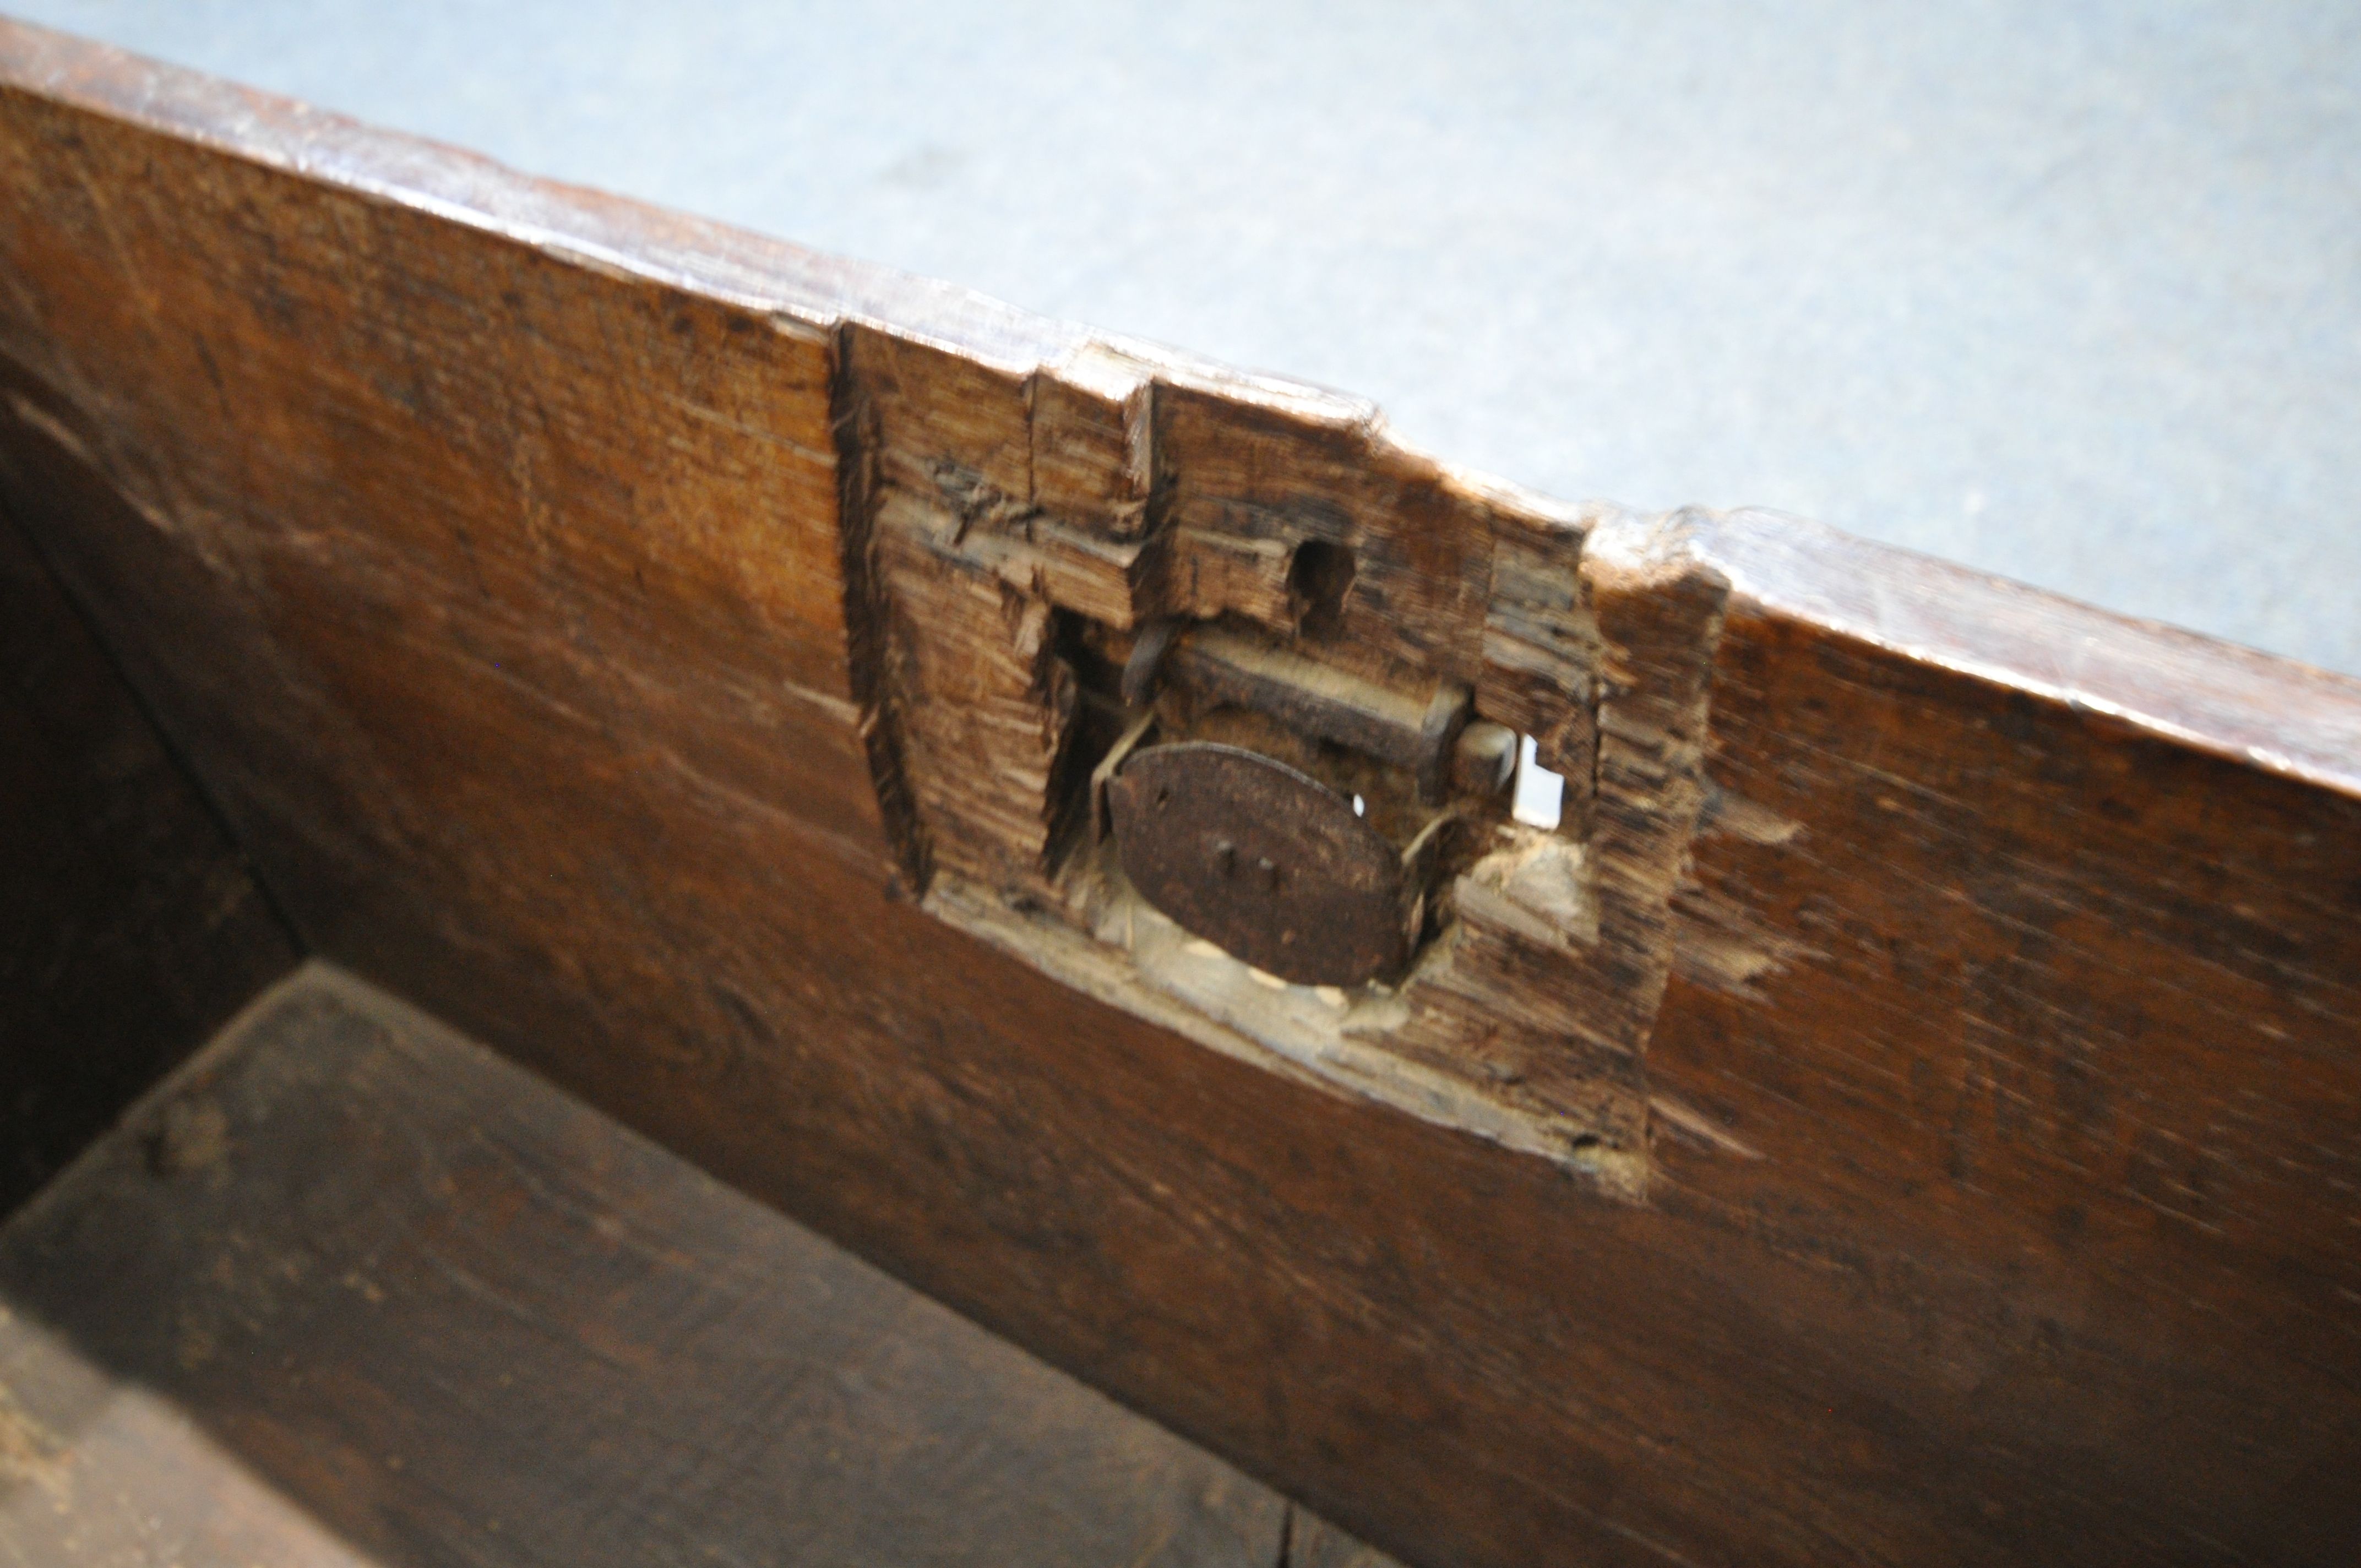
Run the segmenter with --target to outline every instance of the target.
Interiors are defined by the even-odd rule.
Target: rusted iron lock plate
[[[1359,984],[1400,962],[1404,951],[1403,873],[1400,853],[1334,791],[1291,767],[1254,751],[1210,742],[1183,742],[1150,748],[1129,756],[1107,784],[1107,803],[1123,870],[1139,894],[1186,929],[1260,970],[1297,984]]]

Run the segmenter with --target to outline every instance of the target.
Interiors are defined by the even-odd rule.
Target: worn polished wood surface
[[[444,1013],[664,1143],[1408,1556],[1440,1563],[2350,1562],[2361,1528],[2361,694],[2351,682],[2111,618],[1775,518],[1695,516],[1667,526],[1686,601],[1642,572],[1601,603],[1616,647],[1663,646],[1707,690],[1656,726],[1703,756],[1693,845],[1619,806],[1599,827],[1679,889],[1664,1003],[1616,1025],[1644,1033],[1652,1174],[1642,1202],[1611,1200],[1543,1161],[1259,1069],[1069,988],[902,900],[912,868],[871,784],[874,599],[837,510],[867,481],[842,466],[847,344],[928,343],[951,407],[1088,347],[1083,335],[958,293],[575,191],[26,28],[0,29],[0,330],[14,493],[120,498],[38,510],[43,541],[313,945]],[[1425,506],[1391,467],[1355,491],[1356,507]],[[1606,729],[1607,767],[1643,778],[1653,753]],[[1264,390],[1189,370],[1243,407]],[[1620,966],[1652,997],[1646,942]],[[1244,494],[1270,472],[1217,470]]]

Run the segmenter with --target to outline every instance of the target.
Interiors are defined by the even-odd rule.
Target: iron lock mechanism
[[[1455,826],[1496,811],[1516,763],[1517,736],[1506,727],[1475,718],[1466,687],[1443,680],[1423,697],[1318,662],[1249,633],[1216,624],[1165,620],[1142,630],[1123,669],[1122,698],[1137,716],[1094,771],[1091,787],[1100,830],[1112,833],[1122,871],[1139,896],[1187,930],[1268,974],[1299,984],[1352,986],[1398,974],[1418,948]]]

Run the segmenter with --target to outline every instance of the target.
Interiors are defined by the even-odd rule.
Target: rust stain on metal
[[[1141,895],[1184,927],[1257,968],[1296,983],[1351,985],[1369,980],[1400,960],[1404,950],[1401,863],[1398,852],[1337,794],[1302,773],[1257,753],[1215,743],[1190,742],[1151,748],[1132,756],[1108,784],[1107,798],[1123,869]]]

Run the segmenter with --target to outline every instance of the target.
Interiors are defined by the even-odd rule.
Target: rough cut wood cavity
[[[2352,682],[2114,618],[1777,518],[1550,508],[1397,450],[1367,409],[1043,323],[968,295],[569,189],[23,27],[0,27],[0,418],[11,504],[312,947],[389,982],[656,1137],[1415,1561],[1764,1564],[2355,1560],[2361,1512],[2361,695]],[[1122,723],[1104,700],[1142,617],[1172,610],[1421,696],[1451,678],[1573,781],[1565,828],[1482,841],[1445,883],[1451,913],[1391,995],[1268,988],[1093,880],[1086,764]],[[1159,723],[1226,724],[1160,694]]]
[[[1672,955],[1671,895],[1697,804],[1707,668],[1719,620],[1719,579],[1677,548],[1678,527],[1598,509],[1570,510],[1458,476],[1391,443],[1371,409],[1301,389],[1218,378],[1150,351],[1085,340],[1050,361],[993,363],[878,324],[845,326],[837,414],[847,460],[862,469],[845,523],[860,554],[852,648],[879,665],[855,681],[870,693],[881,797],[911,802],[900,854],[939,913],[1131,1010],[1159,1017],[1151,992],[1183,998],[1234,1055],[1282,1060],[1317,1079],[1561,1161],[1629,1198],[1644,1192],[1648,1141],[1645,1045]],[[1467,870],[1437,889],[1435,935],[1407,975],[1320,1001],[1278,999],[1245,963],[1196,948],[1178,973],[1148,909],[1089,839],[1086,782],[1121,724],[1093,724],[1092,690],[1059,632],[1068,620],[1090,628],[1110,666],[1138,628],[1177,618],[1211,629],[1166,657],[1176,669],[1224,647],[1222,696],[1240,699],[1241,670],[1339,687],[1328,707],[1372,717],[1338,731],[1366,754],[1400,763],[1390,729],[1415,730],[1441,681],[1477,690],[1477,714],[1535,735],[1543,762],[1573,780],[1560,834],[1512,826],[1497,807],[1460,828]],[[1136,961],[1109,966],[1075,948],[1093,939],[1122,947]],[[1593,604],[1602,576],[1619,619],[1610,646]],[[1224,622],[1279,640],[1260,654]],[[1585,540],[1603,530],[1609,550],[1585,556]]]

